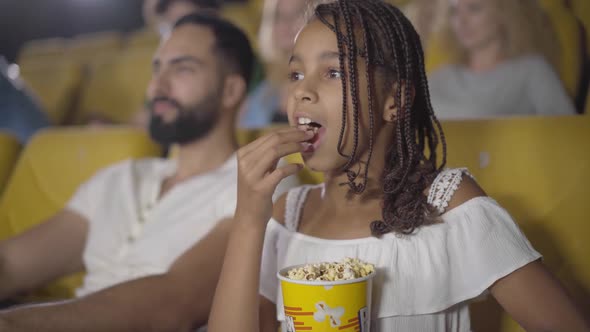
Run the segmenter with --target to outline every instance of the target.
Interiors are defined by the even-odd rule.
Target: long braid
[[[321,4],[316,7],[315,15],[337,35],[341,72],[348,68],[346,77],[342,80],[343,102],[342,126],[338,144],[338,152],[349,160],[345,166],[349,179],[349,185],[353,192],[359,193],[365,190],[375,137],[375,93],[374,89],[375,73],[383,73],[387,81],[383,90],[394,95],[397,109],[395,121],[394,142],[387,148],[384,171],[382,175],[383,191],[383,203],[382,220],[371,222],[371,232],[377,236],[390,232],[412,234],[416,228],[436,221],[436,211],[427,203],[424,192],[446,162],[446,144],[442,127],[434,114],[429,98],[428,84],[424,68],[424,57],[419,37],[410,23],[397,8],[378,0],[337,0],[327,4]],[[360,111],[369,112],[368,161],[358,160]],[[368,110],[360,110],[357,61],[358,57],[363,58],[367,68],[365,74],[368,84]],[[344,135],[350,129],[354,135],[351,155],[345,155],[343,148]],[[354,183],[360,173],[349,170],[354,163],[365,164],[364,176],[361,184]],[[443,149],[442,164],[437,166],[437,148],[440,142]],[[353,129],[347,127],[349,111],[352,117]],[[350,92],[352,103],[348,106],[347,92]],[[429,152],[426,156],[426,146]]]
[[[328,22],[326,18],[322,16],[318,16],[319,19],[335,33],[337,37],[339,62],[339,68],[341,73],[345,73],[345,61],[344,57],[345,51],[344,43],[344,38],[341,32],[336,27],[340,27],[340,18],[338,15],[334,15],[334,25]],[[342,121],[341,130],[340,130],[337,149],[339,154],[343,157],[350,159],[351,157],[347,155],[343,152],[343,140],[347,125],[348,104],[347,101],[347,80],[346,76],[342,75],[342,106],[343,104]]]
[[[357,64],[356,58],[357,56],[357,50],[356,39],[354,33],[352,21],[352,14],[347,1],[339,1],[340,11],[344,17],[348,43],[348,71],[350,76],[349,80],[352,98],[353,114],[353,124],[354,128],[353,139],[353,145],[351,157],[344,167],[346,170],[354,163],[359,143],[359,120],[358,116],[359,112],[358,91]],[[363,192],[355,182],[358,173],[348,170],[347,172],[349,183],[349,187],[356,193]]]
[[[375,137],[374,129],[375,121],[374,116],[373,93],[374,95],[373,82],[373,74],[371,70],[366,70],[366,78],[368,85],[368,101],[369,123],[369,148],[364,177],[364,181],[361,190],[365,189],[368,179],[369,165],[372,158],[374,142],[374,135]],[[365,44],[363,52],[365,61],[366,68],[370,68],[372,61],[372,55],[371,48],[369,47],[371,35],[368,32],[367,21],[361,16],[359,10],[359,18],[363,31],[363,37],[365,41]]]

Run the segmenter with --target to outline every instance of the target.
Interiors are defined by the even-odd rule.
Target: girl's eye
[[[327,74],[328,78],[333,79],[340,79],[342,76],[341,72],[339,70],[331,69],[330,69]]]
[[[303,74],[302,74],[298,72],[290,72],[288,75],[289,80],[292,81],[298,81],[302,79],[303,79]]]

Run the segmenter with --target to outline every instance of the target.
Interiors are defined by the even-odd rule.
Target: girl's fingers
[[[288,164],[288,165],[280,167],[276,169],[271,173],[265,177],[261,184],[263,186],[267,188],[273,192],[281,180],[287,177],[295,174],[299,172],[303,168],[303,164]]]
[[[254,179],[262,179],[265,175],[274,171],[279,160],[286,156],[294,153],[303,151],[303,146],[299,143],[287,143],[270,148],[261,155],[255,154],[257,155],[252,154],[251,157],[256,157],[256,159],[251,161],[250,167],[247,171]]]
[[[263,153],[269,149],[282,144],[294,143],[298,143],[303,142],[312,138],[314,134],[310,131],[302,131],[298,129],[295,129],[291,131],[279,132],[269,135],[265,141],[259,146],[259,150]]]
[[[291,142],[303,141],[312,137],[313,135],[296,128],[285,128],[264,136],[245,146],[241,148],[238,152],[238,157],[243,158],[250,154],[254,152],[260,152],[270,146],[284,143]]]

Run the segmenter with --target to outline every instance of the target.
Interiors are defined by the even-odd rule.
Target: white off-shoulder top
[[[319,186],[303,186],[290,190],[287,195],[285,225],[271,219],[266,230],[261,269],[260,294],[277,304],[277,320],[284,321],[280,285],[276,275],[278,270],[292,265],[340,260],[346,257],[355,257],[376,265],[377,274],[374,280],[371,331],[430,331],[470,331],[469,301],[485,294],[494,282],[540,257],[507,212],[490,197],[476,197],[442,214],[442,223],[421,227],[413,235],[402,236],[391,233],[378,238],[372,237],[348,240],[331,240],[313,237],[297,232],[300,214],[307,195],[310,190]],[[448,169],[441,172],[432,185],[428,202],[443,212],[464,175],[468,174],[465,169]]]

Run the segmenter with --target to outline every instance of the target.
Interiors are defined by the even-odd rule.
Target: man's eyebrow
[[[173,65],[185,62],[190,62],[194,63],[198,65],[203,65],[204,63],[202,60],[194,56],[187,55],[185,56],[181,56],[174,58],[169,61],[169,63]]]

